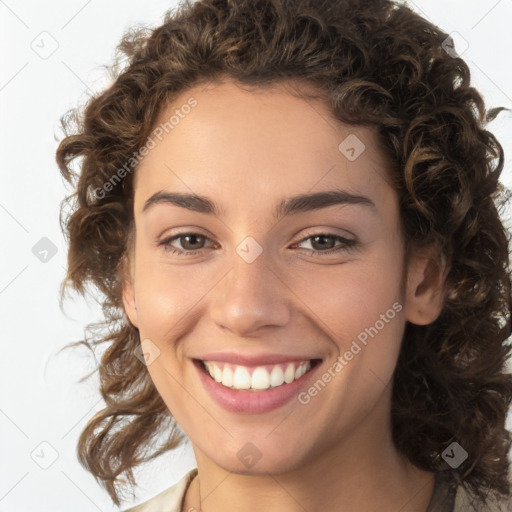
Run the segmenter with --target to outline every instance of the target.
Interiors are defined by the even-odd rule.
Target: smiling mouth
[[[323,360],[315,359],[268,365],[250,366],[237,365],[216,361],[205,361],[198,359],[193,359],[194,363],[213,380],[225,387],[235,390],[256,391],[265,391],[289,384],[299,379],[304,375],[308,373]]]

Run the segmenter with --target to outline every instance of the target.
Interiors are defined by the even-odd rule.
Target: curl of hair
[[[382,148],[395,164],[392,182],[399,194],[402,226],[407,249],[430,244],[436,245],[448,264],[444,310],[434,322],[423,327],[407,322],[393,382],[392,407],[392,433],[397,447],[414,465],[429,471],[451,471],[456,480],[484,502],[490,494],[510,496],[508,450],[511,438],[504,425],[512,394],[512,376],[505,371],[510,350],[511,298],[508,234],[500,218],[500,208],[508,199],[499,180],[504,161],[502,146],[485,127],[488,120],[481,95],[470,85],[470,72],[466,62],[442,49],[448,35],[405,6],[390,0],[203,0],[184,3],[166,14],[163,24],[154,30],[143,28],[127,32],[119,45],[117,59],[110,71],[115,79],[109,88],[91,98],[81,113],[75,111],[61,120],[65,133],[56,154],[61,173],[74,190],[62,204],[61,225],[69,241],[68,272],[61,289],[61,298],[69,287],[83,294],[89,284],[102,294],[104,321],[91,342],[82,340],[93,352],[100,343],[108,344],[98,366],[100,389],[106,407],[92,418],[81,433],[78,446],[79,459],[119,505],[118,487],[124,488],[123,473],[134,487],[133,468],[177,446],[183,437],[149,377],[146,367],[133,355],[140,344],[139,332],[128,320],[123,310],[121,264],[133,240],[133,183],[136,161],[118,184],[113,180],[145,143],[162,108],[194,84],[230,77],[246,85],[262,87],[282,82],[311,84],[319,97],[328,102],[333,118],[345,123],[377,126]],[[440,455],[454,440],[467,450],[468,458],[456,469],[449,468]],[[164,444],[156,450],[156,435],[163,434]],[[71,165],[79,158],[80,172],[74,172]],[[71,208],[64,218],[64,206]]]

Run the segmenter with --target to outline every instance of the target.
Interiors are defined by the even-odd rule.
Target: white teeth
[[[222,375],[222,384],[227,387],[232,387],[233,385],[233,372],[229,366],[225,364]]]
[[[306,363],[301,363],[297,369],[295,371],[295,380],[299,378],[306,373]]]
[[[217,363],[209,361],[203,361],[211,377],[216,381],[227,387],[240,390],[265,390],[283,385],[284,383],[288,384],[301,377],[311,368],[311,361],[303,361],[295,368],[296,364],[290,362],[283,365],[274,365],[270,373],[267,370],[263,365],[253,369],[252,376],[247,367],[241,366],[236,366],[232,367],[224,362],[222,370]]]
[[[295,372],[294,365],[291,363],[289,363],[284,374],[284,379],[286,383],[290,383],[294,380],[295,376]]]
[[[233,376],[233,387],[237,389],[249,389],[251,386],[251,377],[247,369],[241,366],[236,366]],[[214,369],[216,366],[214,364]]]
[[[270,384],[274,387],[282,385],[284,382],[284,373],[281,367],[277,365],[272,370],[270,376]]]
[[[270,377],[268,373],[265,368],[259,367],[253,371],[251,385],[252,389],[265,389],[269,388],[270,384]]]
[[[214,376],[213,374],[214,379],[218,382],[221,382],[222,380],[222,373],[219,367],[215,365],[213,366]]]

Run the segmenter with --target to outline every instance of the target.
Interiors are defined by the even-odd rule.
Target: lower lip
[[[231,412],[244,413],[263,413],[277,408],[290,401],[293,397],[298,395],[299,391],[305,386],[310,378],[317,370],[321,362],[319,362],[309,371],[293,382],[286,384],[264,391],[257,391],[237,390],[224,386],[213,379],[202,369],[202,364],[196,360],[193,362],[205,387],[216,403],[225,409]]]

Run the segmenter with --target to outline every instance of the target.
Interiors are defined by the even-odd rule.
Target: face
[[[428,259],[418,258],[405,265],[397,196],[387,180],[390,164],[380,149],[374,129],[344,125],[332,118],[323,102],[296,97],[284,86],[249,91],[229,81],[187,90],[163,112],[156,129],[178,111],[172,129],[153,131],[151,148],[137,170],[134,200],[136,236],[123,298],[128,318],[139,330],[145,349],[152,355],[147,368],[160,395],[194,446],[195,454],[235,473],[279,472],[296,469],[343,442],[367,424],[366,432],[382,430],[389,415],[391,379],[396,363],[406,320],[427,324],[440,313],[425,277]],[[204,199],[180,201],[175,194],[198,195]],[[246,453],[260,458],[254,466],[244,462]],[[200,361],[210,360],[213,379]],[[251,385],[259,390],[232,390],[233,381],[239,389]],[[299,194],[311,197],[292,201]]]

